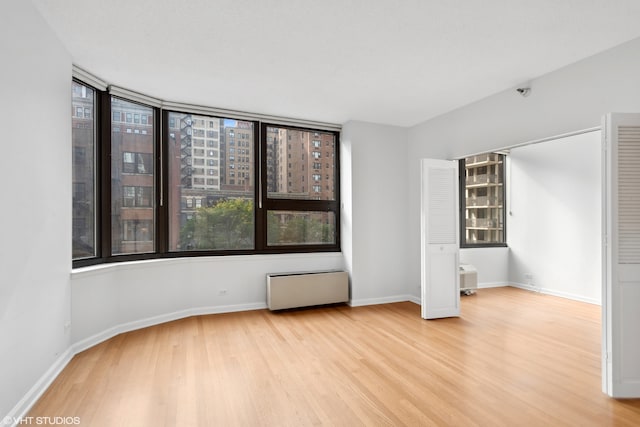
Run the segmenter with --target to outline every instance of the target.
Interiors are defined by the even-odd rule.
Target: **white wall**
[[[72,275],[72,342],[76,352],[86,348],[121,332],[192,315],[266,308],[266,274],[271,273],[344,269],[342,253],[318,253],[313,254],[263,255],[184,258],[156,260],[105,265],[75,270]]]
[[[640,85],[637,80],[640,73],[640,38],[531,81],[532,92],[528,97],[521,97],[513,88],[410,128],[408,134],[409,204],[410,219],[408,248],[410,270],[409,279],[413,290],[418,287],[420,275],[419,244],[419,176],[418,159],[425,157],[448,159],[498,149],[517,144],[599,126],[601,118],[606,112],[640,112]]]
[[[92,267],[74,271],[72,278],[72,342],[76,352],[120,332],[193,314],[264,308],[266,299],[265,274],[275,272],[344,269],[350,272],[351,304],[358,305],[404,300],[409,299],[406,276],[407,203],[406,176],[406,129],[358,122],[350,122],[344,127],[341,137],[342,253],[194,258],[159,260]],[[219,295],[222,289],[226,290],[226,295]]]
[[[3,84],[0,100],[0,115],[2,122],[2,153],[0,157],[0,188],[2,236],[0,240],[0,356],[0,417],[9,414],[15,415],[23,409],[19,402],[68,349],[71,335],[64,323],[70,319],[71,215],[71,129],[70,125],[71,61],[70,56],[29,1],[17,0],[3,1],[0,17],[0,55],[3,64],[0,68],[0,80]]]
[[[601,133],[597,131],[515,149],[511,150],[510,161],[509,195],[508,244],[510,249],[509,276],[511,283],[524,287],[533,287],[544,292],[599,304],[601,300],[601,146]],[[531,274],[532,278],[527,278],[524,274]]]
[[[116,333],[123,327],[136,327],[152,322],[192,313],[257,307],[264,303],[264,275],[269,272],[347,267],[351,274],[351,296],[353,305],[400,300],[420,295],[419,198],[419,158],[429,157],[445,159],[486,151],[526,141],[599,125],[601,115],[610,111],[640,111],[640,40],[636,40],[533,81],[531,95],[523,99],[511,89],[409,129],[358,122],[347,122],[342,133],[343,245],[344,255],[236,257],[152,261],[133,265],[107,266],[76,273],[69,279],[71,244],[71,162],[70,97],[71,58],[29,1],[5,0],[0,18],[0,54],[12,65],[0,67],[0,78],[5,84],[0,102],[4,142],[0,165],[0,176],[3,182],[0,198],[8,204],[0,212],[0,223],[5,226],[0,247],[0,337],[6,348],[0,355],[0,414],[18,414],[40,379],[62,364],[73,342],[77,348]],[[500,282],[506,275],[502,268],[480,269],[481,283]],[[505,266],[509,251],[497,250],[490,255],[496,266]],[[488,256],[464,250],[462,257],[479,262]],[[73,335],[64,325],[71,319]],[[220,288],[227,289],[227,296],[219,295]],[[481,272],[498,271],[493,277]]]
[[[407,129],[361,122],[349,122],[344,125],[341,137],[344,152],[348,153],[348,158],[343,157],[343,175],[349,176],[349,188],[342,194],[343,204],[343,224],[348,224],[343,230],[343,250],[351,275],[351,296],[353,305],[358,305],[406,300],[409,292],[407,285],[407,233],[408,203],[406,159]]]
[[[464,264],[471,264],[477,270],[478,287],[481,288],[505,286],[509,285],[509,279],[508,275],[509,269],[508,265],[509,257],[509,247],[493,247],[491,248],[462,248],[460,251],[460,262]]]

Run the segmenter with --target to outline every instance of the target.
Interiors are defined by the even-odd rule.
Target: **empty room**
[[[0,164],[3,233],[0,256],[0,425],[164,426],[259,425],[589,426],[640,424],[640,250],[640,4],[631,0],[568,2],[458,1],[296,1],[6,0],[0,15],[3,137]]]

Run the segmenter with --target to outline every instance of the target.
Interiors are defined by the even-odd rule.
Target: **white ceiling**
[[[72,55],[75,64],[112,84],[165,100],[334,123],[356,120],[404,126],[410,126],[503,90],[511,88],[586,57],[640,36],[640,1],[632,0],[187,0],[32,0]]]

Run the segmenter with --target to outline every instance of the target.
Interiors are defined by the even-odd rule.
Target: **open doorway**
[[[461,248],[460,255],[461,262],[476,267],[479,288],[509,285],[595,304],[601,304],[601,219],[602,187],[601,167],[602,159],[600,129],[591,129],[571,134],[503,149],[506,173],[505,186],[505,232],[507,245],[503,247],[473,247]]]
[[[602,286],[601,260],[602,212],[602,156],[600,131],[593,131],[511,149],[509,155],[507,189],[507,222],[509,254],[509,282],[515,286],[595,304],[601,304]]]

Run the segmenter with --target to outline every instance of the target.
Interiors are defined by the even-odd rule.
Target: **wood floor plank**
[[[314,425],[365,426],[640,426],[640,399],[614,400],[600,392],[600,307],[513,288],[480,289],[475,295],[462,298],[462,317],[429,321],[420,319],[420,307],[410,302],[363,307],[333,306],[273,313],[265,310],[191,317],[120,335],[75,356],[29,413],[33,417],[78,416],[83,426],[309,426]]]

